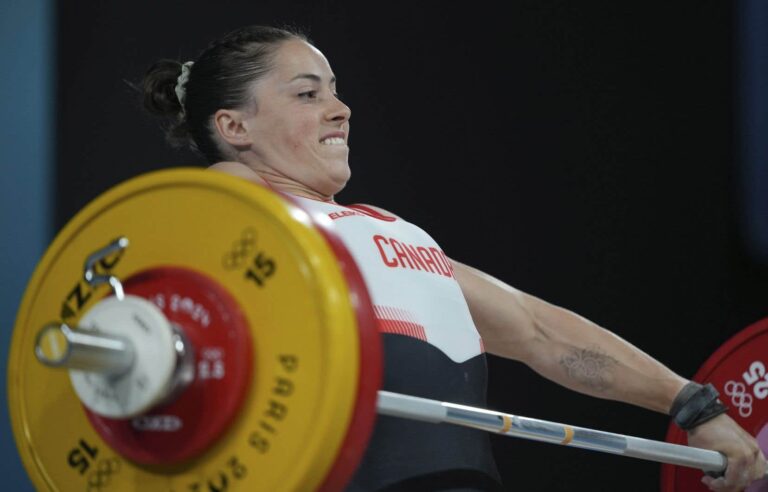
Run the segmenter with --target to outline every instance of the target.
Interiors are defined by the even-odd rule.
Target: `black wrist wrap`
[[[677,425],[684,430],[689,430],[721,414],[725,413],[728,409],[718,398],[719,394],[715,388],[710,383],[705,386],[690,381],[678,394],[673,403],[670,413]]]

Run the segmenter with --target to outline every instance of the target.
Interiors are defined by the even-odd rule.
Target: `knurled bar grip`
[[[526,439],[581,448],[659,462],[701,469],[706,472],[723,474],[727,465],[727,457],[719,452],[578,427],[542,420],[517,416],[478,408],[405,395],[379,390],[377,408],[378,414],[436,423],[448,423]],[[764,478],[768,478],[767,472]]]

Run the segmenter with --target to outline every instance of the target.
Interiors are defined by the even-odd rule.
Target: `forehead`
[[[305,42],[300,40],[290,40],[281,44],[275,53],[273,73],[281,82],[288,82],[294,77],[299,74],[314,74],[319,76],[324,79],[328,80],[334,75],[326,58],[319,50]]]

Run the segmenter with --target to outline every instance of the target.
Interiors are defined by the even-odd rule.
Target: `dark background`
[[[486,271],[520,289],[577,312],[608,328],[689,378],[728,337],[767,314],[768,270],[749,257],[740,229],[740,166],[734,138],[734,4],[715,0],[655,3],[528,1],[490,3],[245,2],[109,2],[82,0],[61,5],[58,14],[58,101],[55,229],[59,230],[83,205],[111,186],[143,172],[173,166],[204,165],[194,154],[168,149],[156,121],[142,112],[139,100],[124,81],[137,81],[156,58],[194,59],[209,41],[243,24],[292,24],[303,28],[331,62],[342,98],[352,107],[351,159],[353,179],[337,199],[341,203],[365,202],[384,207],[429,231],[451,257]],[[493,444],[500,470],[510,490],[657,490],[660,470],[655,464],[571,449],[494,437]],[[663,440],[668,422],[666,416],[569,392],[541,378],[519,363],[490,357],[489,407],[524,415]]]

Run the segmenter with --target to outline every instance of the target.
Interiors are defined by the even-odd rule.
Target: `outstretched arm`
[[[523,362],[543,376],[571,389],[594,396],[626,402],[667,414],[675,397],[687,381],[631,344],[583,317],[518,290],[486,274],[453,260],[456,277],[461,286],[477,328],[489,353]]]
[[[651,357],[621,338],[578,315],[520,291],[478,270],[453,261],[455,276],[461,287],[476,326],[489,353],[523,362],[543,376],[573,390],[599,397],[621,401],[668,414],[676,396],[688,381],[679,376]],[[738,491],[765,474],[768,466],[755,440],[726,415],[722,414],[692,429],[688,435],[689,445],[721,451],[729,458],[726,477],[715,480],[704,476],[704,482],[714,491]]]

